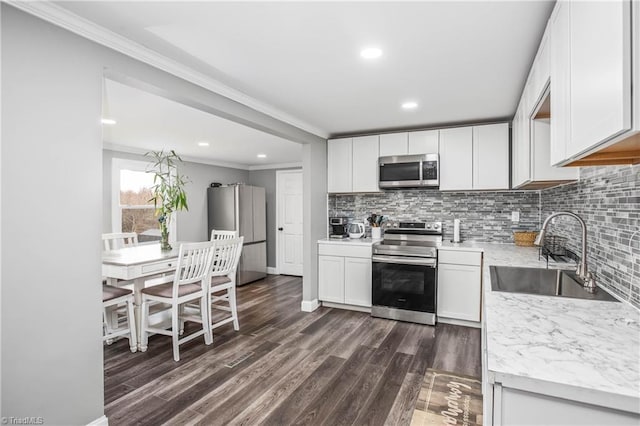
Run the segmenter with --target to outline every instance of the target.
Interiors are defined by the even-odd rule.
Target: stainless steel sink
[[[593,293],[586,291],[578,280],[575,273],[568,271],[537,268],[512,267],[500,266],[490,266],[491,282],[491,287],[493,291],[509,292],[555,296],[606,301],[619,301],[605,291],[597,287]]]

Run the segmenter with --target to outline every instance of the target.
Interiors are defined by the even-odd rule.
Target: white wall
[[[325,140],[323,143],[315,143],[304,145],[303,150],[303,227],[304,231],[303,240],[303,274],[303,304],[315,301],[318,297],[318,277],[317,244],[318,240],[326,237],[328,227],[327,206],[327,145]]]
[[[2,416],[42,416],[47,424],[85,424],[103,416],[103,374],[102,370],[100,265],[101,251],[99,236],[101,229],[101,127],[102,67],[89,53],[93,47],[91,43],[48,25],[34,25],[34,20],[2,4],[2,192],[2,321]]]
[[[206,189],[213,182],[228,183],[249,182],[249,171],[190,162],[185,162],[179,166],[180,173],[188,177],[190,182],[186,187],[189,210],[177,213],[177,231],[176,240],[181,241],[203,241],[208,239],[207,212]],[[141,155],[108,150],[103,150],[103,201],[104,211],[102,232],[112,232],[111,208],[112,202],[112,188],[111,184],[112,172],[112,159],[117,158],[149,162],[148,158]]]
[[[84,425],[103,415],[103,362],[101,336],[100,299],[102,208],[102,142],[100,122],[103,75],[123,75],[164,90],[180,101],[193,100],[192,105],[227,118],[300,143],[318,143],[320,138],[235,102],[30,16],[5,3],[1,3],[2,98],[1,217],[2,274],[1,323],[2,416],[42,416],[47,424]],[[315,216],[326,216],[326,207],[317,209]],[[319,181],[326,182],[326,170]],[[316,235],[307,235],[307,244]]]

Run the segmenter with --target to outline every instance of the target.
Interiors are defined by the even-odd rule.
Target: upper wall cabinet
[[[353,160],[352,175],[352,192],[379,192],[378,181],[379,135],[371,135],[373,136],[353,137],[353,143],[352,156]]]
[[[327,181],[328,192],[352,192],[352,138],[336,139],[328,140],[327,145],[328,183]]]
[[[377,175],[379,151],[378,135],[360,137],[335,139],[328,140],[327,148],[328,166],[328,192],[333,193],[366,192],[379,192]]]
[[[408,137],[408,150],[407,154],[411,155],[418,154],[439,153],[439,130],[428,130],[424,131],[409,132]]]
[[[406,155],[408,152],[408,141],[409,139],[408,132],[399,133],[381,134],[379,141],[379,156],[391,156]]]
[[[473,175],[472,171],[473,161],[473,132],[472,127],[460,127],[456,128],[444,129],[440,131],[440,142],[439,146],[440,160],[440,190],[467,190],[473,188]]]
[[[440,131],[440,142],[439,146],[440,158],[440,190],[494,190],[509,189],[509,130],[508,123],[444,129]]]
[[[508,123],[497,124],[477,126],[473,126],[473,189],[482,189],[486,190],[497,189],[509,189],[509,127]]]
[[[621,0],[613,1],[577,2],[561,1],[557,3],[551,18],[551,160],[554,164],[567,165],[632,164],[640,162],[640,113],[632,108],[632,104],[640,102],[631,96],[639,97],[638,93],[632,95],[631,86],[640,87],[640,75],[631,63],[640,56],[640,44],[632,41],[640,39],[640,14],[637,2]]]
[[[512,184],[514,188],[525,189],[541,189],[576,180],[579,172],[576,168],[551,167],[550,134],[551,109],[555,110],[553,120],[559,116],[568,116],[568,90],[563,93],[561,81],[553,87],[553,96],[550,96],[549,83],[551,73],[550,52],[553,46],[551,37],[554,27],[553,17],[544,34],[527,81],[513,121],[512,142]],[[568,56],[558,56],[562,59],[568,61]],[[554,18],[566,19],[560,15],[555,15]],[[552,109],[551,102],[557,101]],[[565,131],[557,127],[555,131]]]

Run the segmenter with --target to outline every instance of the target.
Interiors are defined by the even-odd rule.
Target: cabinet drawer
[[[170,271],[175,269],[177,264],[177,259],[172,260],[160,262],[144,265],[141,268],[142,273],[147,274],[156,273],[166,271]]]
[[[442,264],[454,264],[461,265],[480,266],[481,262],[482,252],[449,250],[443,249],[444,250],[439,250],[438,255],[439,257],[438,262]]]
[[[336,244],[324,244],[320,243],[318,247],[318,254],[321,255],[340,256],[344,257],[371,258],[372,249],[371,246],[356,246],[348,245],[348,243]]]

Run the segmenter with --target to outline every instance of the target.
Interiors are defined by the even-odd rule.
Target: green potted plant
[[[171,250],[172,248],[169,242],[169,225],[174,211],[188,210],[186,193],[184,188],[188,181],[187,177],[178,173],[177,167],[177,163],[182,163],[181,158],[172,150],[168,152],[163,150],[147,152],[145,156],[152,158],[153,162],[149,166],[146,172],[154,174],[154,184],[152,188],[153,198],[149,199],[154,203],[161,233],[161,250]]]

